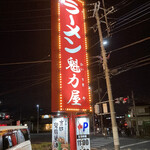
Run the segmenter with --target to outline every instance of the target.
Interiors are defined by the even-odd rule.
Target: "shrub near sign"
[[[90,150],[90,145],[89,130],[89,126],[90,128],[89,122],[89,118],[83,117],[85,118],[81,117],[83,118],[76,118],[76,127],[77,143],[77,150],[81,150],[82,149],[86,150]]]

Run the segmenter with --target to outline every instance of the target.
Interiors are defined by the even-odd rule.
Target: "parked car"
[[[32,150],[31,144],[29,131],[27,127],[25,126],[2,126],[4,127],[0,127],[0,150]]]

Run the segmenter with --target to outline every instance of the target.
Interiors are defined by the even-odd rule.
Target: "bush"
[[[36,144],[32,144],[32,150],[52,150],[52,148],[51,143],[47,142],[43,142],[43,143]]]

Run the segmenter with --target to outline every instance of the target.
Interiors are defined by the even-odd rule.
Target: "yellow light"
[[[88,53],[87,53],[87,48],[88,46],[87,46],[87,38],[85,37],[85,50],[86,50],[86,64],[87,64],[87,67],[89,65],[89,62],[88,62]],[[84,32],[85,32],[85,36],[86,36],[86,34],[87,32],[86,32],[86,22],[85,22],[85,9],[83,8],[83,18],[84,18]],[[89,70],[87,69],[87,80],[88,80],[88,85],[90,83]],[[89,95],[89,104],[91,102],[91,91],[90,90],[88,90],[88,95]],[[92,111],[91,106],[90,106],[90,111]],[[81,3],[84,5],[84,2]],[[83,110],[83,111],[86,111],[86,110]],[[81,1],[79,0],[81,2]],[[84,7],[84,6],[83,6]]]
[[[61,60],[61,38],[60,33],[61,29],[60,22],[60,4],[58,1],[58,32],[59,32],[58,36],[59,44],[58,42],[59,46],[59,67],[60,71],[59,78],[59,88],[62,89],[62,80],[61,67],[62,69]],[[62,112],[62,96],[61,91],[59,95],[59,100],[60,106],[59,107],[61,108],[59,108]]]

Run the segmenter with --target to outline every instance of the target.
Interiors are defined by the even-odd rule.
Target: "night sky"
[[[0,0],[0,47],[1,51],[0,64],[0,101],[1,99],[0,111],[6,111],[11,112],[14,116],[18,116],[21,112],[22,117],[32,115],[36,113],[36,104],[40,104],[40,113],[50,113],[51,109],[51,63],[49,62],[51,59],[51,25],[50,0]],[[108,54],[110,53],[110,58],[108,59],[108,63],[110,70],[117,69],[120,74],[111,75],[112,89],[114,98],[130,95],[133,89],[135,96],[137,102],[150,102],[149,98],[150,94],[149,86],[150,82],[150,64],[149,66],[150,54],[149,50],[150,44],[148,37],[150,33],[149,22],[149,10],[150,1],[146,0],[111,0],[105,0],[106,9],[114,6],[115,9],[112,13],[108,15],[108,21],[110,26],[111,36],[107,38],[110,44],[105,47]],[[88,41],[88,50],[90,58],[90,66],[89,66],[91,78],[91,85],[93,96],[93,102],[98,101],[98,95],[94,92],[97,88],[97,80],[96,76],[98,73],[102,77],[100,80],[100,87],[102,88],[101,97],[105,94],[106,90],[105,82],[102,70],[102,65],[99,63],[93,63],[99,59],[91,59],[95,56],[100,55],[100,48],[98,36],[98,31],[94,32],[92,28],[96,21],[93,17],[86,19],[88,29],[87,35]],[[120,49],[120,48],[141,40],[143,41],[128,47]],[[102,26],[104,38],[106,36],[106,29],[104,23]],[[17,62],[30,62],[30,64],[14,64]],[[87,10],[93,9],[93,6],[87,6]],[[96,2],[93,0],[89,0],[85,3]],[[92,15],[92,12],[86,14],[88,17]],[[105,96],[103,100],[107,100],[107,96]],[[102,12],[100,11],[100,16]]]

